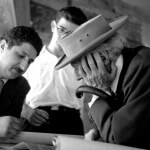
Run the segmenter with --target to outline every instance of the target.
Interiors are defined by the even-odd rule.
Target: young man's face
[[[75,29],[79,26],[69,21],[64,18],[62,18],[59,20],[60,21],[56,23],[56,27],[58,38],[60,39],[66,36],[75,30]]]
[[[35,59],[37,55],[37,51],[35,49],[31,44],[27,43],[22,43],[22,45],[18,46],[14,46],[9,49],[8,50],[8,45],[4,40],[0,42],[0,78],[11,79],[13,79],[23,74],[27,69],[31,62]]]
[[[52,28],[53,35],[52,39],[53,38],[52,40],[56,42],[55,43],[57,47],[58,50],[62,51],[62,50],[58,43],[60,39],[61,39],[69,34],[75,30],[75,29],[79,26],[69,21],[64,18],[61,18],[58,22],[54,22]]]

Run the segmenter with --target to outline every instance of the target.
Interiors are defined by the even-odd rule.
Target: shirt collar
[[[120,55],[117,60],[116,63],[117,69],[117,73],[116,77],[113,82],[111,88],[113,92],[116,92],[119,79],[120,75],[123,65],[123,57],[124,56]]]
[[[9,79],[2,79],[4,83],[5,84],[8,80]]]

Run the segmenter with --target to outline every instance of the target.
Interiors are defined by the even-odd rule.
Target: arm
[[[0,112],[1,110],[1,115],[9,116],[13,116],[19,118],[21,113],[23,102],[24,104],[24,100],[26,95],[29,90],[29,86],[27,82],[24,78],[20,77],[18,77],[18,78],[10,80],[7,81],[3,89],[3,93],[1,95],[1,105]]]
[[[10,110],[12,114],[15,113],[17,118],[17,116],[20,117],[24,101],[25,98],[30,88],[28,83],[25,79],[21,77],[19,82],[18,83],[18,84],[15,89],[15,93],[13,102],[12,103],[11,110]]]
[[[4,117],[0,117],[0,138],[12,138],[16,137],[21,130],[21,124],[20,120],[14,117],[8,116],[2,116]]]
[[[145,138],[149,136],[149,126],[150,103],[149,99],[150,95],[150,79],[149,81],[150,73],[150,63],[149,58],[144,58],[143,60],[139,54],[137,58],[136,56],[130,65],[124,79],[123,83],[123,87],[122,87],[124,95],[124,99],[118,99],[118,101],[122,101],[123,105],[117,110],[113,109],[110,105],[108,101],[97,99],[94,103],[91,108],[90,113],[93,119],[96,124],[100,134],[102,140],[106,142],[122,144],[131,145],[141,145],[145,142],[149,139]]]

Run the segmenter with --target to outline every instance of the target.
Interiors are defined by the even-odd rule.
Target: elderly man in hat
[[[120,17],[109,23],[100,15],[99,15],[80,26],[80,27],[67,37],[63,38],[60,42],[65,54],[59,61],[55,67],[55,69],[59,69],[71,63],[74,68],[78,80],[83,79],[87,83],[88,87],[79,87],[77,93],[83,92],[87,92],[98,95],[92,102],[89,114],[96,126],[98,131],[95,138],[99,138],[101,141],[109,143],[114,143],[136,147],[145,148],[150,149],[150,138],[148,138],[150,133],[150,79],[149,81],[150,73],[150,49],[143,46],[132,48],[127,48],[126,43],[123,39],[117,32],[124,24],[127,20],[127,16]],[[95,130],[91,130],[88,134],[93,135]]]

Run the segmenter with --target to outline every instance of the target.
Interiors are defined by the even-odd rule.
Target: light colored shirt
[[[26,104],[30,106],[32,108],[36,108],[39,106],[46,106],[61,105],[66,106],[72,108],[79,109],[82,107],[83,101],[82,99],[78,99],[75,94],[76,89],[81,85],[82,85],[82,81],[77,81],[76,78],[72,65],[68,65],[62,69],[58,70],[53,69],[58,61],[58,58],[54,55],[49,52],[46,48],[46,46],[44,46],[40,54],[30,66],[23,76],[27,79],[31,88],[29,92],[26,97]]]

